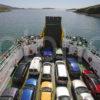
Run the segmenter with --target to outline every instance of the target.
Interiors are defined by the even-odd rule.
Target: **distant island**
[[[41,8],[44,9],[56,9],[54,8],[47,7],[45,8]]]
[[[56,9],[54,8],[47,7],[43,8],[20,8],[8,6],[9,5],[0,4],[0,12],[8,12],[15,9],[25,9],[26,10],[31,9],[29,10],[33,9],[31,10],[38,9],[45,9],[43,10],[48,9]]]
[[[79,13],[80,13],[92,16],[99,17],[100,17],[100,4],[98,5],[92,6],[84,8],[78,9],[74,12]]]
[[[14,9],[23,9],[25,8],[20,8],[8,6],[9,5],[0,4],[0,12],[6,12],[10,11]]]

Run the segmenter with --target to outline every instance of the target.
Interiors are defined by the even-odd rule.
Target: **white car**
[[[68,75],[66,65],[64,61],[59,60],[55,62],[55,73],[56,83],[59,84],[63,85],[67,85],[68,79]]]
[[[49,62],[45,62],[44,64],[43,62],[42,75],[42,80],[51,80],[52,70],[52,64]]]
[[[56,100],[72,100],[68,90],[67,87],[61,86],[60,86],[56,88]]]
[[[72,91],[74,98],[76,98],[80,100],[90,100],[94,100],[94,99],[87,87],[83,81],[76,79],[77,80],[73,80],[72,83]],[[80,98],[81,98],[82,99],[80,99]]]
[[[29,74],[32,75],[39,75],[42,64],[41,61],[42,61],[41,57],[34,57],[32,61],[31,62],[29,69]]]

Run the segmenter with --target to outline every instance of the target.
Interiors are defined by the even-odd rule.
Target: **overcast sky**
[[[46,7],[59,8],[77,8],[86,7],[92,5],[100,4],[100,0],[0,0],[0,3],[3,4],[4,4],[16,7],[32,8],[42,8]]]

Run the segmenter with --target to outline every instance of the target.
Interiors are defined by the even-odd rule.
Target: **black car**
[[[16,68],[12,78],[12,82],[15,84],[19,85],[20,87],[23,83],[29,68],[29,63],[23,63],[21,64]]]

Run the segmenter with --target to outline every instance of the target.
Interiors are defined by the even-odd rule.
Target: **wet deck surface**
[[[55,94],[56,86],[57,86],[55,82],[55,72],[54,74],[55,66],[53,62],[52,65],[53,66],[52,69],[52,79],[54,90],[53,88],[53,93],[52,100],[55,100]],[[36,100],[40,100],[40,89],[41,81],[41,77],[42,71],[39,76],[38,78],[37,76],[38,80],[38,85],[36,95]],[[7,87],[13,87],[11,86],[19,88],[19,98],[18,96],[19,100],[20,100],[21,95],[23,87],[24,87],[24,83],[21,87],[17,87],[19,86],[13,84],[12,81],[11,79]],[[74,100],[71,92],[71,80],[68,74],[69,81],[68,79],[68,82],[67,87],[69,91],[71,96],[72,96],[72,100]],[[19,64],[24,63],[31,61],[33,57],[26,57],[28,58],[23,58],[20,62]],[[82,69],[83,70],[87,68],[83,67],[87,65],[83,63],[78,63],[78,64],[80,68],[82,73]],[[27,72],[27,74],[25,78],[24,82],[25,84],[25,80],[27,80],[29,76],[29,72]],[[67,70],[67,72],[68,72],[68,71]],[[33,76],[33,78],[34,78],[34,77]]]

